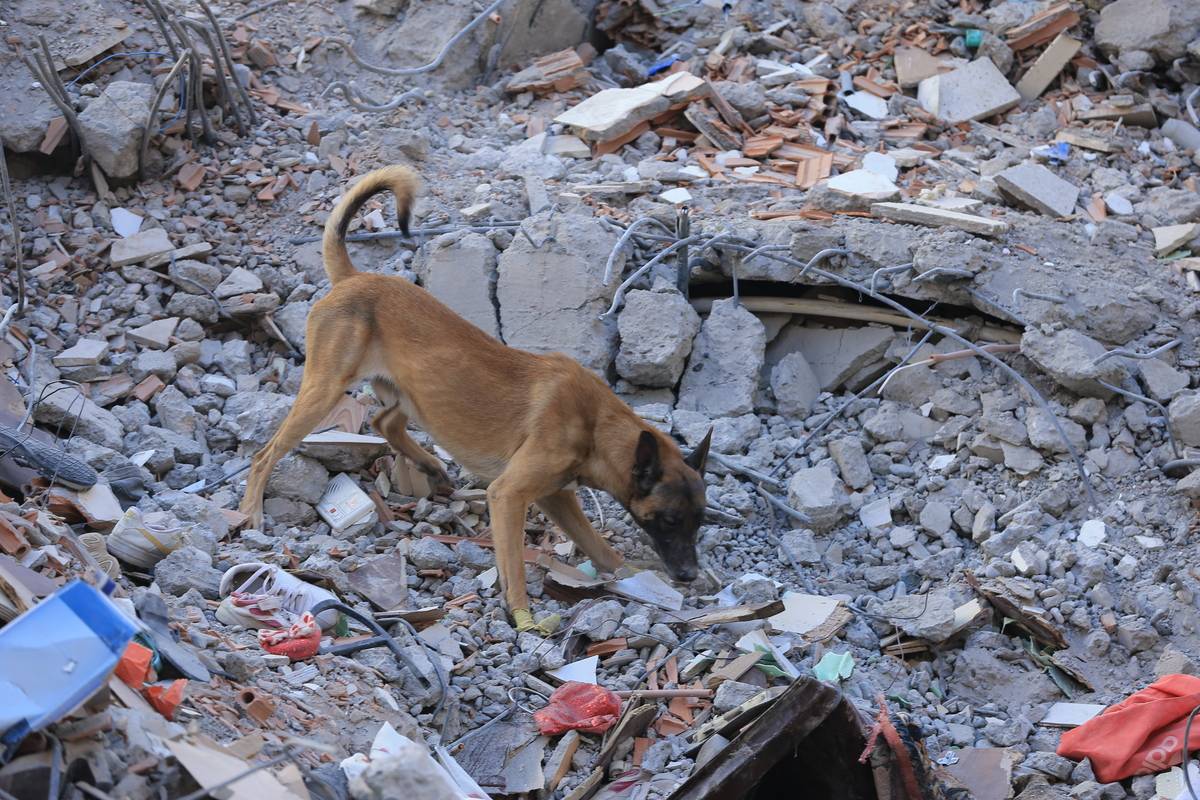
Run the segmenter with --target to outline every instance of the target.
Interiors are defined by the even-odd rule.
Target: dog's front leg
[[[504,472],[491,483],[487,491],[493,541],[495,547],[500,580],[507,604],[519,631],[538,629],[530,614],[523,557],[525,536],[524,525],[528,509],[535,499],[544,496],[565,484],[564,466],[547,457],[548,448],[525,444],[510,461]]]

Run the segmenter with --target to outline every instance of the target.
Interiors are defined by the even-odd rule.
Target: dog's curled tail
[[[356,213],[369,198],[383,191],[391,190],[395,196],[398,225],[405,236],[409,235],[409,223],[411,207],[417,190],[418,180],[415,174],[405,166],[393,165],[370,172],[364,176],[344,194],[332,211],[325,225],[322,244],[324,266],[333,285],[357,273],[346,249],[345,239],[349,223]]]

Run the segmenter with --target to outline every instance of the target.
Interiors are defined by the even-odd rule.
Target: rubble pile
[[[812,796],[1088,798],[1187,798],[1179,745],[1200,662],[1196,513],[1200,497],[1200,12],[1188,0],[999,2],[554,0],[88,4],[19,0],[2,12],[0,134],[4,147],[0,361],[0,630],[0,789],[10,795],[132,798],[224,796],[355,798],[764,796],[829,764]],[[328,290],[319,237],[330,210],[354,177],[392,162],[410,165],[424,181],[408,238],[397,231],[390,198],[373,199],[349,228],[350,255],[361,270],[410,279],[488,334],[533,353],[563,352],[606,379],[623,401],[690,451],[712,433],[699,581],[676,587],[630,515],[608,496],[580,491],[586,515],[627,561],[615,575],[600,575],[559,528],[535,512],[526,521],[525,571],[536,629],[520,631],[501,598],[485,486],[415,427],[412,436],[449,466],[453,489],[437,486],[370,426],[379,406],[368,386],[356,387],[272,473],[259,531],[237,509],[247,468],[290,410],[303,373],[308,311]],[[1090,740],[1136,691],[1191,695],[1166,754],[1115,766]]]

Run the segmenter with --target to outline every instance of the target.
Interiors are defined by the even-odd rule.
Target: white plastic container
[[[317,511],[320,517],[330,525],[333,530],[342,531],[356,524],[366,522],[368,517],[374,513],[374,505],[371,499],[348,474],[342,473],[334,477],[317,503]]]

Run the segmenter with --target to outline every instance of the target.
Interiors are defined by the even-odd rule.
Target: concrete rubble
[[[139,618],[155,667],[142,681],[104,675],[87,704],[46,724],[64,749],[63,795],[86,797],[246,796],[352,798],[521,796],[583,800],[632,782],[637,797],[658,800],[704,779],[757,712],[846,658],[854,667],[825,683],[872,721],[883,702],[912,749],[874,740],[872,765],[920,761],[928,797],[1169,798],[1169,770],[1100,784],[1091,764],[1055,754],[1063,731],[1164,675],[1200,673],[1196,516],[1200,503],[1200,122],[1200,10],[1188,0],[1045,3],[754,2],[665,4],[648,0],[255,4],[238,0],[191,11],[111,0],[71,7],[25,0],[4,17],[6,38],[29,57],[44,34],[62,90],[10,50],[0,54],[0,126],[15,218],[0,197],[1,339],[0,634],[64,583],[113,578],[113,606]],[[408,163],[423,179],[407,239],[398,233],[391,197],[375,197],[350,225],[350,256],[362,270],[405,278],[506,345],[574,357],[687,453],[712,432],[697,582],[672,586],[645,536],[610,496],[580,491],[583,512],[627,561],[618,582],[592,576],[578,547],[535,508],[526,520],[526,575],[534,619],[555,632],[518,631],[501,598],[485,487],[414,425],[410,435],[447,465],[454,490],[441,494],[370,425],[379,407],[370,389],[356,385],[269,478],[261,531],[237,511],[247,467],[290,410],[303,378],[307,313],[328,291],[319,238],[330,208],[356,176],[388,163]],[[319,634],[323,651],[291,661],[221,610],[229,569],[262,564],[336,598],[389,632],[399,646],[345,650],[376,632],[351,615]],[[609,733],[539,734],[532,717],[568,674],[617,692],[626,716]],[[22,799],[49,795],[52,739],[36,734],[0,770],[0,790]],[[340,530],[327,521],[327,492],[347,479],[371,512]],[[728,726],[701,747],[694,737],[720,715]],[[363,67],[430,64],[399,78]],[[203,64],[180,61],[181,31]],[[835,748],[862,754],[868,730]]]

